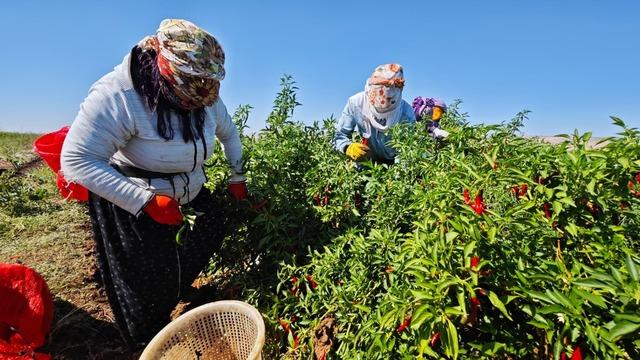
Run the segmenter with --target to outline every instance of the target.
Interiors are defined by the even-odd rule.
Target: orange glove
[[[237,201],[246,200],[248,191],[247,188],[246,181],[240,181],[236,182],[230,182],[228,185],[228,189],[231,194]]]
[[[183,221],[183,215],[180,210],[180,204],[174,199],[168,196],[162,195],[155,195],[142,210],[149,215],[153,220],[159,223],[169,225],[180,225]]]

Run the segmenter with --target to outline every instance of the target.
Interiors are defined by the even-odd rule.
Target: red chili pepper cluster
[[[410,315],[406,315],[402,323],[397,327],[396,331],[397,333],[401,333],[405,331],[410,325],[411,324],[412,316]]]
[[[469,205],[476,214],[481,215],[486,212],[486,206],[483,200],[483,196],[481,191],[475,197],[475,198],[474,202],[471,201],[468,189],[464,189],[463,193],[464,199],[465,204]]]
[[[314,197],[314,203],[318,206],[324,206],[328,205],[330,197],[331,192],[331,188],[327,186],[328,187],[325,187],[324,195],[322,196],[319,194],[315,194]]]
[[[511,188],[511,192],[513,196],[514,196],[518,199],[523,198],[526,196],[528,188],[528,184],[522,184],[520,185],[515,185]]]

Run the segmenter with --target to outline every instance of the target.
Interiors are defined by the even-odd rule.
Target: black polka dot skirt
[[[214,253],[219,250],[224,234],[224,216],[208,190],[203,188],[197,196],[189,205],[195,210],[205,214],[197,217],[195,228],[182,237],[182,245],[176,244],[176,234],[181,227],[159,224],[143,212],[137,217],[95,194],[91,194],[89,203],[90,213],[96,246],[97,262],[103,284],[116,321],[128,345],[133,349],[139,349],[146,345],[169,321],[169,316],[180,298],[207,264]]]

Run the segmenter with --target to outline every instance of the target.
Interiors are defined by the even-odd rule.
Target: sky
[[[518,1],[499,0],[401,1],[240,1],[6,1],[0,2],[0,20],[3,38],[0,60],[0,131],[41,132],[52,131],[72,122],[91,84],[113,69],[140,39],[154,32],[163,18],[184,18],[204,28],[219,40],[225,50],[227,75],[221,86],[221,96],[231,114],[239,104],[250,104],[254,108],[249,119],[250,130],[256,131],[263,128],[283,74],[291,74],[299,87],[298,99],[303,105],[294,111],[294,119],[308,123],[340,114],[349,96],[363,90],[364,82],[378,64],[397,63],[403,65],[406,82],[402,97],[410,103],[415,96],[439,97],[450,103],[455,99],[462,99],[461,110],[468,113],[470,122],[492,124],[510,120],[519,110],[532,110],[523,130],[527,135],[552,135],[562,133],[591,131],[596,136],[612,136],[620,130],[611,124],[610,115],[618,116],[631,126],[640,127],[640,5],[637,0],[596,1],[556,0]]]

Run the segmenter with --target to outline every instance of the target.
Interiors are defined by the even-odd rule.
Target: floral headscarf
[[[162,21],[155,35],[145,38],[138,45],[145,50],[156,50],[158,66],[161,75],[171,86],[171,92],[163,93],[168,100],[186,109],[192,109],[212,105],[218,98],[220,82],[225,76],[224,62],[225,58],[224,51],[218,42],[212,35],[188,21],[177,19],[167,19]]]
[[[382,132],[386,132],[389,128],[399,121],[402,114],[402,107],[400,106],[402,101],[402,90],[404,86],[404,79],[402,66],[398,64],[385,64],[377,67],[365,84],[365,89],[366,101],[363,110],[363,114],[368,121],[367,126],[371,126]],[[370,136],[370,129],[366,129],[369,134],[365,134]]]

